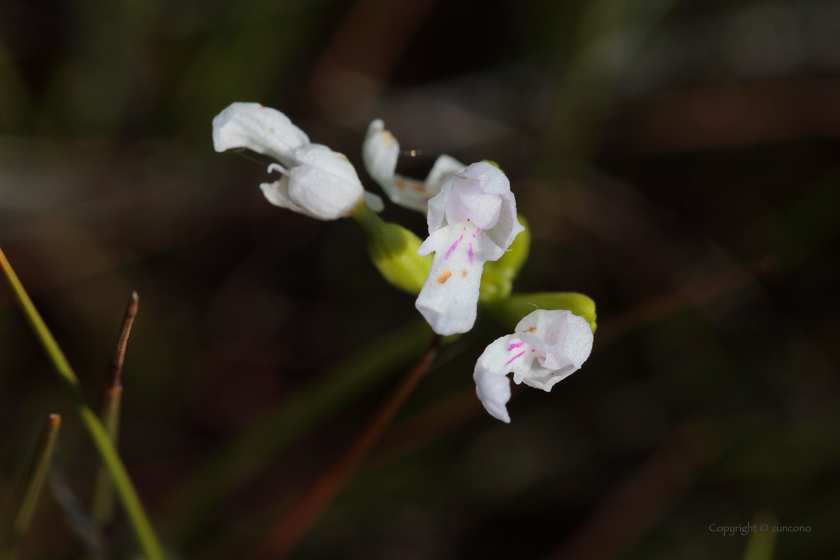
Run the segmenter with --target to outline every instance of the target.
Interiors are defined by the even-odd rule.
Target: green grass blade
[[[81,391],[78,379],[69,363],[12,268],[4,253],[0,249],[0,265],[25,316],[43,347],[91,438],[105,466],[109,473],[143,552],[149,560],[164,560],[164,554],[134,486],[103,425],[90,407]]]
[[[0,560],[13,560],[17,555],[19,545],[26,535],[40,495],[41,490],[52,459],[61,421],[60,414],[51,414],[40,435],[32,463],[27,472],[20,492],[14,506],[10,526],[0,546]]]

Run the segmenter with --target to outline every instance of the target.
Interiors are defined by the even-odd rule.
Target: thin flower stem
[[[110,476],[143,552],[148,560],[164,560],[164,554],[133,484],[104,427],[82,394],[78,379],[60,348],[29,297],[2,250],[0,250],[0,265],[25,316],[45,350],[51,362],[88,432]]]
[[[407,375],[399,387],[358,439],[339,461],[313,484],[292,507],[291,511],[278,523],[258,549],[255,556],[259,559],[281,559],[287,557],[318,519],[323,511],[376,446],[392,421],[425,373],[436,355],[441,336],[437,335],[433,340],[430,346]]]
[[[25,477],[19,494],[12,511],[11,523],[0,546],[0,560],[14,560],[17,556],[19,546],[27,532],[39,498],[40,492],[51,462],[61,422],[60,414],[51,414],[41,432],[32,463]]]
[[[113,358],[110,363],[104,393],[101,417],[106,431],[112,444],[116,447],[118,439],[121,405],[122,387],[121,380],[126,348],[131,329],[138,310],[139,296],[133,291],[127,305]],[[107,525],[113,517],[114,505],[114,491],[110,476],[104,464],[100,464],[97,475],[92,504],[92,517],[101,526]]]

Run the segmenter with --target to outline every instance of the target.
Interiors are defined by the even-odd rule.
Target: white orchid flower
[[[506,406],[511,396],[510,384],[506,374],[512,372],[514,382],[549,391],[558,382],[578,370],[590,355],[594,338],[590,325],[585,319],[566,310],[536,310],[525,317],[517,324],[514,334],[501,337],[488,346],[477,361],[474,376],[478,397],[488,412],[496,418],[509,423],[510,419]]]
[[[310,143],[307,135],[293,124],[283,113],[256,103],[233,103],[213,119],[213,137],[215,150],[219,152],[236,148],[247,148],[259,153],[268,155],[280,162],[269,165],[268,172],[277,171],[283,175],[278,181],[259,185],[270,203],[321,220],[332,220],[346,216],[365,198],[374,210],[381,209],[381,199],[365,191],[353,166],[343,154],[334,151],[323,145]]]
[[[447,335],[469,331],[475,322],[480,283],[484,262],[497,260],[503,255],[518,234],[524,230],[517,219],[515,199],[505,173],[486,161],[473,164],[445,181],[439,194],[428,202],[428,222],[430,235],[417,251],[421,255],[435,254],[430,273],[416,301],[416,307],[438,334]]]
[[[400,152],[399,143],[390,131],[385,130],[382,119],[375,119],[369,126],[363,146],[363,161],[368,174],[379,184],[394,203],[426,213],[428,201],[439,193],[445,180],[451,176],[464,170],[466,166],[457,160],[447,155],[439,155],[425,181],[421,181],[405,177],[396,173],[397,160]]]

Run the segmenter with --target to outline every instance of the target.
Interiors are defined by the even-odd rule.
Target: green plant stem
[[[17,557],[18,547],[27,532],[39,498],[40,492],[51,462],[61,422],[60,414],[51,414],[40,435],[32,463],[25,477],[13,509],[11,523],[0,547],[0,560],[12,560]]]
[[[143,552],[148,560],[164,560],[164,554],[132,482],[103,425],[90,407],[81,391],[78,379],[60,348],[29,297],[2,250],[0,250],[0,265],[25,316],[45,350],[52,364],[89,434],[110,476]]]
[[[138,310],[139,296],[133,291],[127,305],[113,358],[110,363],[104,392],[101,418],[106,431],[112,443],[116,447],[118,442],[122,392],[123,392],[121,381],[126,348],[131,329]],[[114,491],[110,476],[104,464],[100,464],[97,475],[91,510],[93,518],[100,526],[107,525],[113,519],[114,503]]]

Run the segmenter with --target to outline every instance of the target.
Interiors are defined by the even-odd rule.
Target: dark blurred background
[[[836,371],[840,354],[840,1],[550,0],[350,0],[4,0],[0,5],[0,243],[69,357],[96,408],[127,297],[137,289],[141,308],[128,346],[120,450],[173,558],[245,558],[300,491],[342,455],[426,344],[411,297],[397,292],[381,279],[365,255],[365,236],[353,221],[320,222],[270,206],[258,189],[270,161],[253,153],[213,153],[211,118],[234,101],[256,101],[286,112],[313,140],[347,154],[368,189],[380,192],[361,167],[361,145],[368,122],[381,117],[404,148],[421,154],[400,159],[399,171],[421,178],[441,152],[468,162],[491,158],[505,170],[535,239],[516,291],[579,291],[594,297],[600,315],[595,350],[583,369],[547,393],[529,389],[514,393],[510,426],[494,420],[477,405],[471,373],[483,346],[511,329],[482,312],[475,329],[444,349],[376,452],[298,548],[294,557],[318,559],[743,559],[748,537],[710,531],[710,525],[743,525],[759,517],[811,530],[777,536],[774,559],[840,558],[840,390]],[[58,458],[68,486],[82,502],[90,501],[96,456],[8,289],[0,289],[0,516],[9,502],[48,412],[65,413]],[[62,509],[46,491],[24,550],[24,558],[77,559],[85,554]],[[121,518],[109,536],[114,558],[133,558],[133,537]],[[384,216],[424,236],[425,216],[387,204]]]

